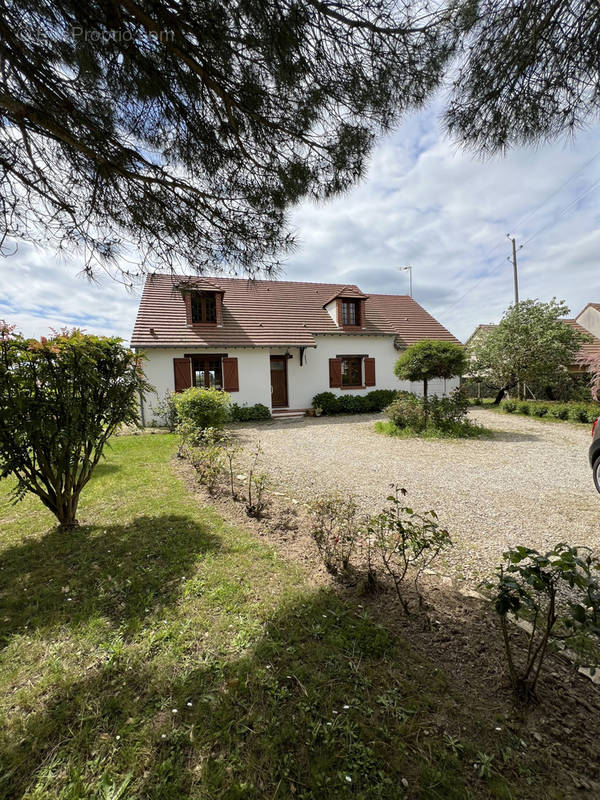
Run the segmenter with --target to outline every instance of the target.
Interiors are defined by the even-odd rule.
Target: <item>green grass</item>
[[[390,420],[384,421],[377,421],[374,427],[375,431],[384,435],[405,439],[415,438],[428,439],[447,439],[478,438],[493,436],[493,431],[479,425],[468,422],[457,423],[449,427],[442,429],[429,425],[424,429],[419,432],[411,428],[399,428]]]
[[[33,800],[226,800],[262,798],[403,798],[407,784],[410,797],[448,799],[543,797],[534,775],[522,764],[518,737],[507,728],[497,734],[492,721],[457,694],[443,672],[377,623],[353,599],[345,600],[332,591],[312,589],[301,570],[282,560],[252,534],[225,523],[211,508],[202,508],[173,471],[173,435],[118,438],[81,499],[79,530],[69,533],[57,532],[52,516],[31,496],[18,506],[7,506],[9,483],[0,484],[0,797]]]

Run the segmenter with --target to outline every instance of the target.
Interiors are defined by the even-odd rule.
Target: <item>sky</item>
[[[478,324],[497,321],[513,299],[513,280],[509,234],[517,238],[520,298],[564,299],[574,316],[589,302],[600,302],[600,123],[575,135],[538,148],[521,148],[485,161],[466,152],[444,134],[436,106],[410,116],[374,149],[365,177],[352,191],[324,204],[304,203],[294,210],[291,221],[297,237],[297,249],[285,262],[281,279],[353,283],[366,292],[408,294],[408,273],[397,268],[412,265],[414,298],[464,342]],[[52,251],[16,242],[12,254],[0,259],[0,318],[15,324],[25,335],[39,337],[52,328],[79,326],[90,332],[130,337],[141,291],[130,291],[105,276],[93,284],[80,274],[82,265],[77,259],[59,258]]]

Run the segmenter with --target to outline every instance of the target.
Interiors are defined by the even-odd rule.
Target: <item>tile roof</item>
[[[413,299],[407,295],[370,294],[367,303],[367,314],[371,308],[375,310],[390,323],[397,335],[399,345],[407,346],[423,339],[436,339],[454,342],[460,344],[459,340],[426,311]]]
[[[164,274],[147,276],[131,341],[133,347],[217,346],[222,347],[267,346],[316,346],[315,334],[350,335],[338,328],[323,306],[335,296],[367,297],[365,327],[358,335],[394,336],[407,344],[425,338],[441,338],[458,341],[412,299],[406,296],[374,295],[366,296],[356,287],[341,284],[223,278],[202,279]],[[199,288],[212,288],[224,291],[223,308],[223,325],[219,327],[193,327],[187,325],[185,304],[179,287],[188,283]]]
[[[591,358],[595,358],[600,356],[600,339],[594,336],[574,319],[563,319],[562,321],[566,324],[572,327],[579,332],[592,337],[592,341],[582,345],[579,351],[577,359],[579,364],[582,361],[587,361]]]
[[[498,324],[482,324],[478,325],[476,329],[473,332],[468,338],[465,343],[467,346],[479,333],[483,333],[488,332],[496,328]]]

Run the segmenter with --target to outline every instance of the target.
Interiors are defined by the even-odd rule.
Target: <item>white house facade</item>
[[[241,405],[265,404],[276,417],[303,414],[311,405],[313,397],[320,392],[365,394],[375,389],[406,389],[419,394],[423,385],[398,381],[392,370],[401,351],[420,338],[459,341],[409,296],[365,295],[356,286],[280,281],[252,281],[228,278],[184,278],[168,275],[152,275],[147,278],[131,342],[132,346],[145,354],[145,373],[156,394],[147,398],[142,411],[145,423],[157,420],[156,402],[169,391],[182,391],[190,386],[217,387],[230,392],[234,402]],[[459,378],[431,382],[429,392],[444,395],[458,386]]]

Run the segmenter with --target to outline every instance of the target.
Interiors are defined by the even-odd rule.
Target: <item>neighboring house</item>
[[[489,332],[497,327],[497,324],[493,324],[480,324],[468,338],[465,343],[465,347],[469,347],[481,340]]]
[[[420,394],[423,385],[399,381],[392,372],[400,351],[415,342],[427,338],[459,341],[409,296],[365,294],[355,285],[221,278],[200,278],[155,274],[146,280],[130,345],[146,355],[145,372],[159,399],[169,390],[182,391],[191,386],[224,388],[239,405],[263,404],[282,416],[304,413],[317,393],[329,390],[340,396],[346,392],[365,394],[374,389],[407,389]],[[430,391],[442,395],[459,385],[459,379],[433,381]],[[155,417],[156,398],[149,397],[142,411],[145,422]]]
[[[578,324],[582,326],[585,330],[600,340],[600,303],[588,303],[588,304],[575,319]]]
[[[587,371],[585,364],[587,360],[600,354],[600,304],[590,303],[573,319],[562,319],[564,323],[584,334],[592,335],[593,340],[582,345],[575,362],[567,367],[571,373],[581,373]],[[483,324],[478,326],[465,343],[465,347],[469,347],[481,340],[487,333],[496,328],[497,324]]]

